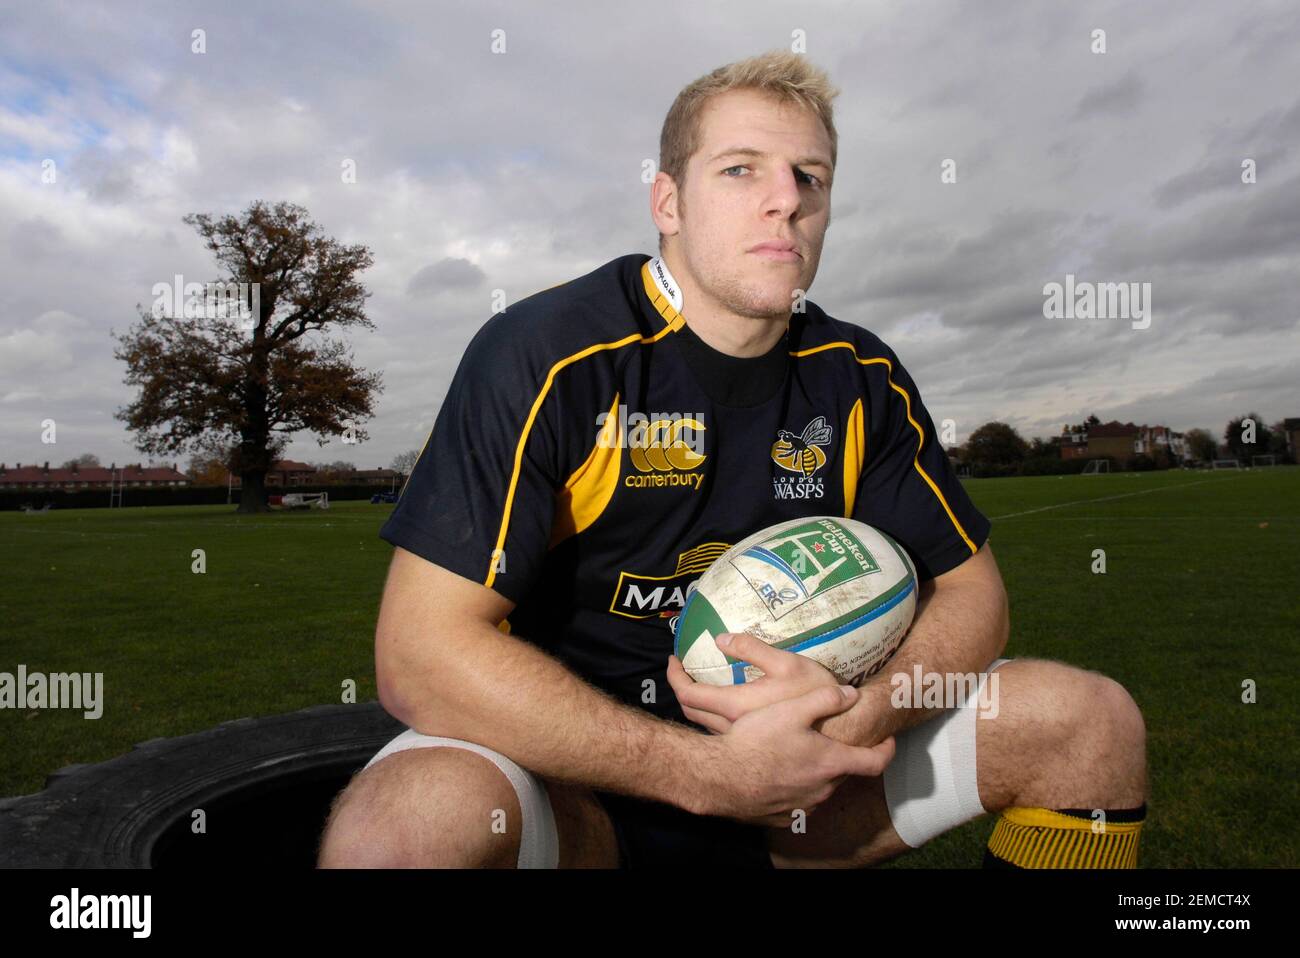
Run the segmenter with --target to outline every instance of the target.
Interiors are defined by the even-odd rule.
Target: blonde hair
[[[660,170],[669,175],[677,186],[679,207],[684,211],[685,176],[689,159],[699,150],[701,138],[701,119],[704,106],[711,98],[732,90],[748,89],[758,91],[813,111],[821,121],[830,139],[832,168],[837,160],[838,137],[833,120],[832,99],[841,92],[832,86],[826,74],[799,55],[786,51],[776,50],[723,66],[689,84],[678,94],[665,119],[660,136]],[[661,232],[659,240],[661,251],[665,238]]]

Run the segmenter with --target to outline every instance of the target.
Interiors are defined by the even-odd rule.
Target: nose
[[[794,170],[787,170],[774,178],[771,192],[766,199],[767,210],[778,214],[783,218],[787,218],[800,207],[802,200],[798,182]]]

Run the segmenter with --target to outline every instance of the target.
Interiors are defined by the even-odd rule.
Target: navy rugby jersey
[[[976,552],[991,528],[958,482],[912,379],[889,347],[864,328],[832,318],[809,300],[767,356],[737,359],[709,347],[684,323],[680,291],[662,259],[631,253],[560,286],[535,294],[489,319],[468,344],[435,423],[397,505],[379,534],[387,541],[494,590],[517,604],[500,628],[548,651],[581,676],[630,705],[685,722],[665,674],[675,623],[691,585],[729,545],[782,520],[819,515],[849,516],[885,531],[909,551],[922,582],[952,569]]]

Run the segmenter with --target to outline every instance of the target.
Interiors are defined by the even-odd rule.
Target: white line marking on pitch
[[[1293,522],[1300,521],[1300,516],[1284,516],[1278,517],[1206,515],[1202,516],[1138,516],[1118,515],[1106,516],[1097,516],[1063,517],[1050,517],[1050,521],[1140,521],[1144,520],[1155,521],[1210,521],[1214,520],[1227,521],[1258,522]]]
[[[26,531],[39,533],[43,535],[56,534],[76,536],[80,537],[93,536],[113,538],[126,537],[148,537],[147,533],[62,530],[36,527],[18,527],[14,526],[3,531]]]
[[[1080,500],[1050,505],[1026,511],[998,516],[990,517],[990,521],[1018,517],[1071,506],[1119,499],[1143,495],[1161,491],[1166,491],[1189,488],[1198,485],[1213,482],[1226,482],[1232,479],[1207,479],[1179,485],[1172,485],[1103,497]]]

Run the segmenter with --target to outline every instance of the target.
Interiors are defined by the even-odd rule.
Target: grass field
[[[1300,467],[1278,467],[1241,472],[1128,474],[968,481],[974,502],[993,520],[992,543],[1011,598],[1013,631],[1006,655],[1056,659],[1103,672],[1126,686],[1143,710],[1148,730],[1151,800],[1140,860],[1143,867],[1300,866],[1295,815],[1300,768],[1295,737],[1300,670]],[[106,705],[96,722],[65,710],[0,711],[0,796],[39,790],[47,773],[69,764],[99,761],[127,751],[137,741],[201,730],[222,721],[339,702],[344,680],[356,681],[358,700],[375,698],[371,635],[390,548],[376,533],[391,507],[339,502],[328,511],[237,517],[227,506],[54,511],[46,515],[0,514],[0,671],[103,671]],[[993,819],[987,818],[952,831],[887,867],[977,867]],[[1092,550],[1105,549],[1108,574],[1092,574]],[[206,551],[207,574],[191,573],[194,549]],[[1258,702],[1242,704],[1242,682],[1256,682]]]

